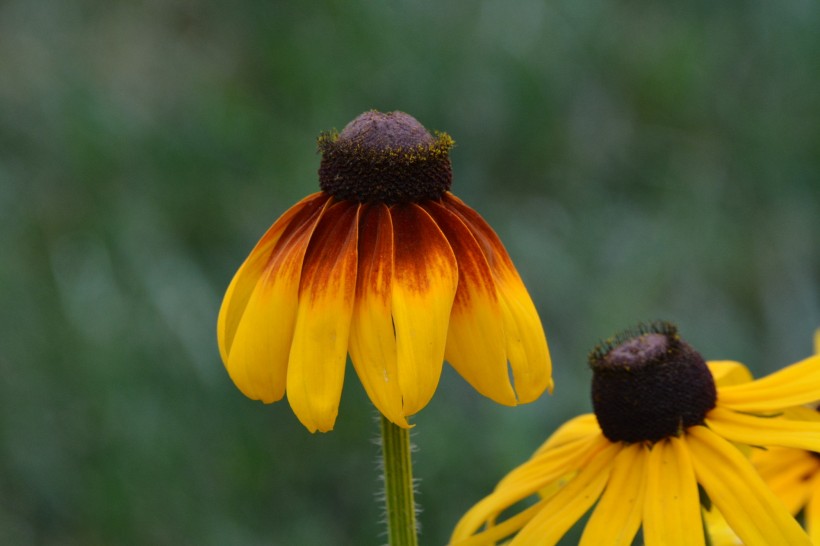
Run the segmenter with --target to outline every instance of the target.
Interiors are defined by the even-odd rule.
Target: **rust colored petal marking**
[[[357,241],[359,204],[351,202],[337,202],[326,209],[311,238],[303,265],[298,304],[286,380],[287,396],[292,409],[300,421],[312,432],[318,430],[324,432],[333,429],[342,391],[357,276]]]
[[[357,290],[351,327],[349,351],[353,365],[369,397],[380,411],[393,422],[405,428],[410,426],[404,418],[402,396],[398,382],[396,342],[392,314],[393,230],[389,208],[384,204],[375,203],[361,206],[359,226],[359,259],[357,277]]]
[[[491,226],[476,212],[453,194],[447,192],[442,200],[446,208],[458,215],[470,229],[483,250],[491,269],[499,273],[511,274],[518,278],[517,271],[503,244]]]
[[[458,261],[458,283],[450,319],[445,357],[452,366],[480,393],[501,404],[516,405],[516,397],[510,382],[506,351],[506,339],[503,324],[503,315],[492,274],[482,250],[470,231],[457,216],[438,203],[429,203],[424,205],[446,237]]]
[[[406,289],[411,289],[419,293],[428,293],[431,280],[435,282],[442,271],[457,272],[457,262],[446,238],[429,214],[416,204],[400,204],[390,208],[394,229],[394,279]]]
[[[454,309],[464,310],[469,308],[470,300],[474,297],[486,298],[492,301],[492,305],[498,305],[498,297],[496,293],[495,283],[484,253],[472,233],[465,225],[458,215],[436,202],[428,202],[424,207],[445,235],[457,259],[459,277],[458,286],[454,302]]]
[[[243,312],[260,278],[269,279],[275,272],[277,259],[280,259],[285,249],[293,249],[294,245],[302,245],[302,252],[297,256],[292,256],[291,260],[299,262],[297,273],[310,235],[325,205],[331,198],[328,193],[317,192],[299,202],[283,213],[261,238],[238,271],[227,292],[223,304],[224,309],[219,330],[219,334],[223,341],[223,360],[227,360]]]
[[[446,193],[441,202],[449,210],[457,214],[473,234],[483,251],[492,272],[503,313],[503,321],[507,347],[506,353],[513,371],[515,387],[519,403],[531,402],[540,396],[545,389],[552,391],[551,364],[546,340],[537,310],[506,250],[497,235],[482,217],[452,194]]]
[[[365,296],[377,298],[389,303],[391,294],[391,282],[393,274],[393,227],[389,208],[384,204],[372,204],[363,206],[360,216],[359,241],[359,270],[357,280],[357,299]]]
[[[396,335],[399,382],[406,416],[414,414],[428,403],[436,389],[442,369],[449,319],[458,281],[458,266],[454,255],[445,237],[428,213],[416,204],[400,204],[390,208],[394,229],[394,263],[392,312]]]
[[[357,265],[357,245],[350,245],[350,239],[357,240],[357,218],[359,205],[354,202],[343,201],[333,203],[326,208],[318,225],[313,233],[302,264],[299,294],[300,302],[303,298],[316,299],[317,293],[343,290],[346,298],[352,302],[355,292],[355,282]]]

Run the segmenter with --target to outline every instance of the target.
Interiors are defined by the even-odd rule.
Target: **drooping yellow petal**
[[[707,365],[712,375],[716,385],[719,388],[753,381],[753,376],[746,366],[736,361],[708,361]]]
[[[630,546],[641,524],[644,508],[646,465],[649,452],[643,444],[638,443],[625,447],[615,460],[612,472],[603,495],[594,510],[585,528],[580,542],[581,546],[597,546],[603,544],[614,546],[622,545]]]
[[[390,210],[394,229],[394,262],[391,305],[396,338],[398,379],[403,398],[405,415],[412,415],[424,407],[432,397],[441,375],[450,314],[458,280],[458,271],[455,257],[446,239],[429,214],[413,203],[392,206]]]
[[[218,319],[218,338],[221,356],[230,376],[238,388],[248,397],[269,403],[282,399],[285,389],[285,380],[296,310],[296,305],[303,258],[315,226],[330,196],[320,193],[308,197],[288,210],[264,235],[236,274],[225,295]]]
[[[727,522],[747,546],[766,546],[775,544],[802,545],[810,544],[807,536],[782,504],[766,486],[749,462],[737,448],[704,426],[687,428],[686,439],[691,454],[697,480],[724,516]]]
[[[512,369],[515,389],[520,404],[536,400],[546,390],[552,391],[551,362],[546,340],[539,316],[531,299],[506,250],[497,235],[481,216],[452,194],[446,193],[442,200],[445,207],[457,214],[472,233],[484,253],[493,276],[502,311],[502,317],[507,348],[506,353]]]
[[[368,395],[376,407],[395,424],[406,428],[410,426],[405,417],[402,405],[402,395],[398,378],[396,341],[393,328],[392,309],[393,245],[393,228],[389,210],[383,203],[362,206],[359,223],[359,258],[356,295],[350,333],[350,355],[355,369]]]
[[[761,417],[739,413],[718,406],[707,413],[705,421],[707,425],[719,435],[731,441],[750,445],[791,447],[805,449],[812,451],[820,451],[820,422],[814,421],[797,421],[773,417]]]
[[[358,204],[350,202],[338,202],[327,208],[315,230],[305,257],[299,291],[299,300],[287,374],[287,394],[290,405],[299,419],[311,432],[332,430],[335,421],[342,389],[356,285],[358,216]]]
[[[483,252],[470,231],[457,216],[438,203],[431,202],[425,205],[425,209],[433,218],[446,237],[458,261],[458,284],[451,312],[445,355],[446,360],[480,393],[497,402],[506,405],[516,405],[516,397],[510,383],[506,352],[506,343],[502,321],[502,312],[492,275]]]
[[[510,546],[545,546],[555,544],[590,508],[598,500],[608,481],[614,461],[623,448],[623,443],[610,443],[591,459],[567,485],[552,496],[537,515],[511,541]]]
[[[321,191],[306,197],[283,213],[266,232],[258,242],[235,274],[224,296],[218,317],[217,334],[219,347],[223,362],[227,362],[227,356],[230,350],[239,321],[263,271],[271,265],[273,250],[285,232],[305,225],[312,226],[318,218],[318,214],[330,197]]]
[[[820,355],[815,355],[762,378],[752,382],[724,387],[718,390],[718,404],[738,411],[755,412],[777,411],[781,409],[813,402],[820,399]]]
[[[645,543],[649,546],[701,545],[705,544],[701,520],[700,505],[692,458],[685,442],[681,438],[671,437],[655,443],[651,448],[646,467],[646,494],[644,499],[643,526]]]
[[[456,544],[478,532],[484,524],[495,519],[500,513],[522,500],[535,494],[555,481],[582,467],[612,444],[600,434],[581,441],[565,444],[531,459],[511,472],[501,481],[493,492],[470,509],[457,524],[451,539],[452,543]]]

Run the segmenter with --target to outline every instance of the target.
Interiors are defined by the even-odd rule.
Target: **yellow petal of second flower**
[[[799,448],[814,451],[820,451],[820,422],[814,421],[797,421],[775,417],[761,417],[735,412],[719,406],[707,413],[705,421],[707,425],[719,435],[734,442],[752,445],[778,446]]]
[[[603,495],[594,510],[584,530],[580,544],[584,546],[597,546],[601,544],[630,546],[641,525],[645,493],[645,466],[648,459],[648,450],[642,443],[626,446],[615,460],[612,472]]]
[[[593,413],[581,415],[569,420],[562,425],[537,449],[536,454],[553,449],[564,444],[576,441],[588,437],[601,435],[601,430],[596,417]]]
[[[553,449],[537,455],[513,470],[501,480],[494,491],[471,508],[461,519],[456,526],[451,539],[455,545],[481,531],[478,530],[489,521],[493,521],[499,514],[520,501],[537,493],[541,490],[599,457],[600,453],[607,449],[612,444],[599,433],[573,442],[567,443]]]
[[[738,384],[747,383],[753,381],[753,376],[746,366],[736,361],[709,361],[707,364],[715,382],[716,386],[720,388]]]
[[[647,546],[703,545],[705,541],[701,521],[699,496],[690,453],[682,438],[672,437],[654,443],[647,461],[646,494],[644,501],[644,536]]]
[[[589,509],[598,500],[608,481],[615,459],[623,448],[622,443],[609,443],[600,451],[596,457],[589,461],[569,483],[550,498],[538,515],[531,520],[511,542],[509,546],[546,546],[555,544]]]
[[[807,536],[782,504],[766,486],[744,455],[734,446],[704,426],[695,426],[686,430],[687,443],[692,455],[695,473],[698,480],[731,527],[747,546],[765,546],[779,544],[794,546],[811,544]]]
[[[752,382],[724,387],[718,390],[718,403],[735,410],[751,412],[778,411],[784,408],[810,403],[820,399],[820,355],[815,355]]]

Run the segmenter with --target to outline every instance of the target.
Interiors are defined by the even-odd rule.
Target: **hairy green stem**
[[[381,415],[381,428],[382,450],[385,491],[386,517],[388,526],[389,546],[417,546],[416,509],[414,501],[414,487],[412,471],[411,446],[409,435],[409,430],[399,427]]]

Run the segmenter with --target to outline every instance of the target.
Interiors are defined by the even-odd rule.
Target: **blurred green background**
[[[808,356],[820,313],[820,4],[811,0],[687,2],[574,0],[392,1],[119,1],[3,0],[0,11],[0,543],[18,545],[190,544],[363,545],[384,543],[378,492],[375,413],[353,373],[348,376],[336,430],[323,436],[306,433],[284,401],[269,407],[246,399],[233,387],[219,360],[214,334],[217,310],[228,282],[259,236],[289,205],[317,188],[316,136],[370,109],[407,111],[429,127],[453,135],[454,191],[496,227],[529,287],[548,333],[555,368],[556,392],[531,405],[506,409],[478,396],[449,368],[432,403],[414,419],[423,544],[444,544],[459,516],[536,448],[561,421],[589,409],[586,354],[599,340],[641,320],[670,319],[707,358],[742,360],[760,374]]]

